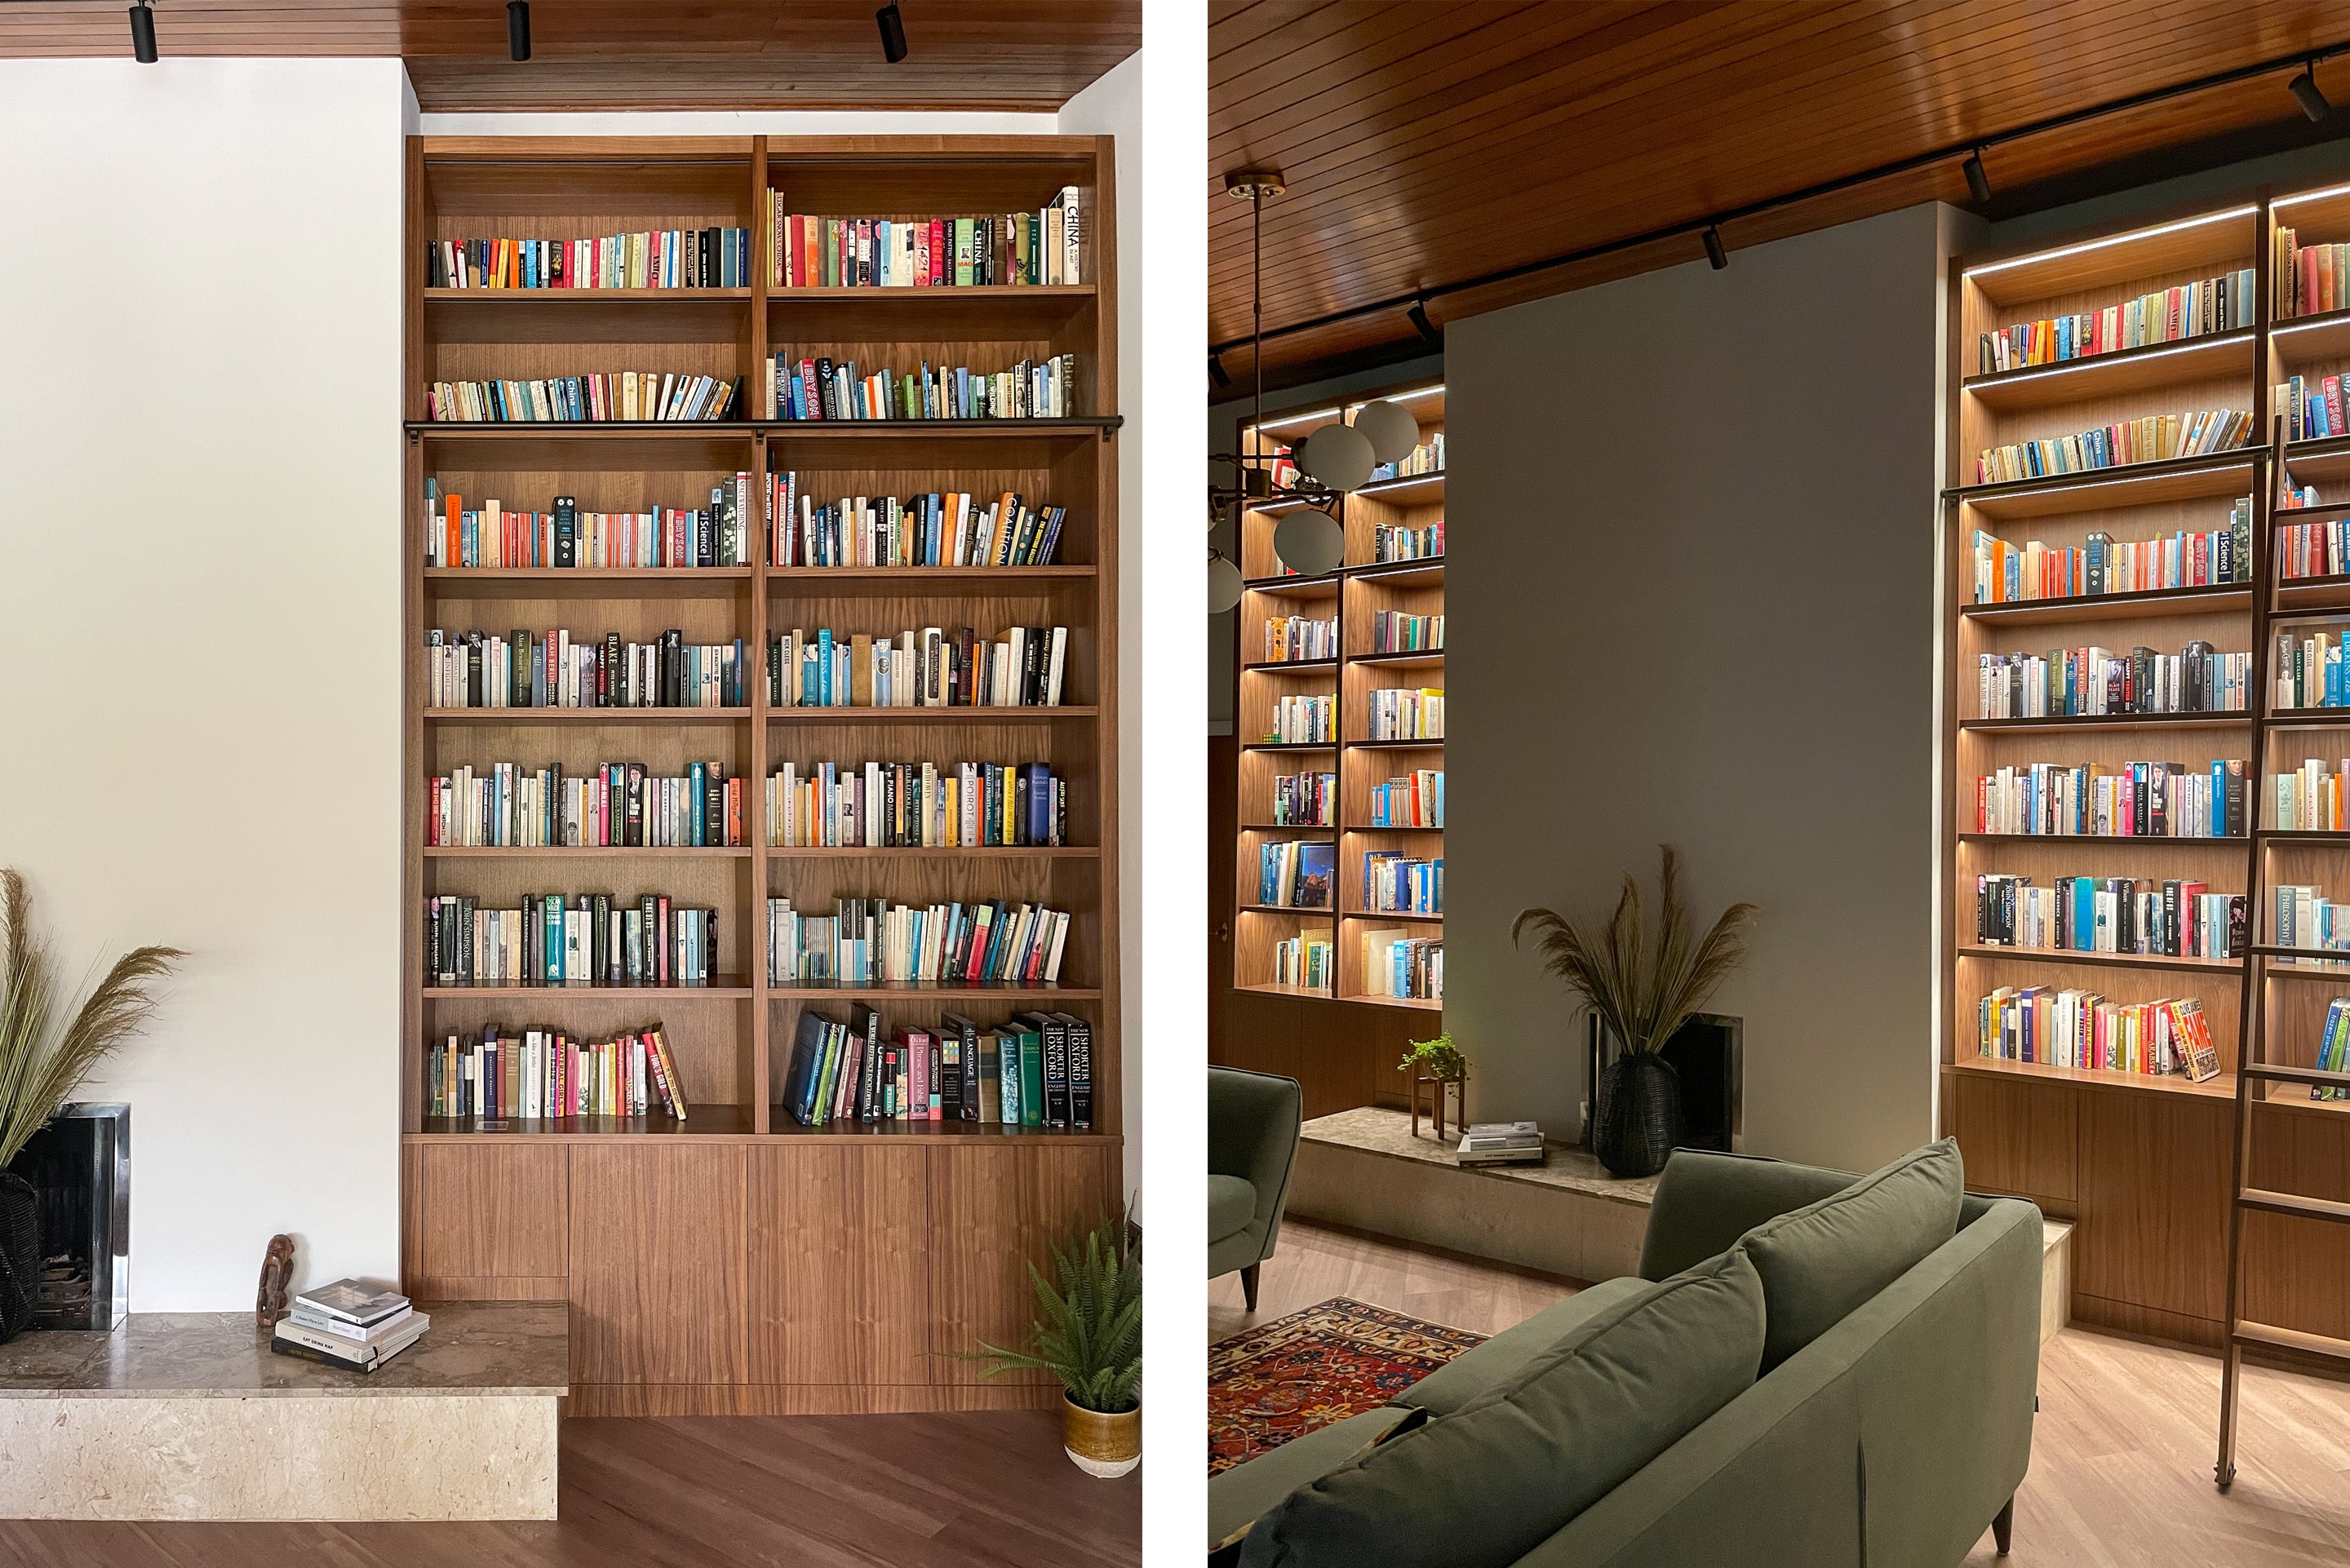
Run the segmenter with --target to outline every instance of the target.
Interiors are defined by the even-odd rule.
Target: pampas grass
[[[1755,905],[1741,901],[1725,910],[1702,938],[1691,942],[1691,921],[1679,892],[1678,854],[1669,846],[1661,846],[1660,912],[1653,945],[1645,929],[1642,893],[1635,877],[1627,872],[1617,908],[1604,928],[1588,931],[1546,908],[1523,910],[1512,926],[1513,944],[1531,928],[1545,968],[1599,1017],[1627,1052],[1651,1053],[1660,1050],[1683,1023],[1702,1008],[1730,972],[1748,956],[1744,937],[1757,912]]]
[[[87,1076],[115,1049],[141,1032],[159,1005],[153,984],[168,975],[184,952],[160,946],[141,947],[121,956],[66,1018],[59,1017],[62,994],[54,975],[48,941],[32,928],[32,898],[20,875],[11,867],[0,872],[0,1168],[8,1165]]]

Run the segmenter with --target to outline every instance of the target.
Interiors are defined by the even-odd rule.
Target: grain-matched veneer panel
[[[2350,1229],[2321,1220],[2252,1211],[2243,1215],[2245,1271],[2242,1315],[2253,1321],[2338,1337],[2350,1337],[2350,1294],[2343,1287],[2350,1278]],[[2350,1115],[2297,1112],[2278,1105],[2256,1107],[2248,1185],[2257,1189],[2340,1202],[2350,1201]],[[2282,1085],[2281,1091],[2306,1098],[2307,1088]]]
[[[1950,1131],[1959,1138],[1968,1186],[1972,1190],[2012,1193],[2069,1210],[2076,1199],[2079,1093],[2067,1085],[1957,1074],[1949,1080]]]
[[[942,1411],[1057,1408],[1062,1401],[1058,1384],[1014,1385],[1002,1378],[986,1385],[841,1385],[574,1383],[565,1412],[570,1417],[808,1416],[919,1413]]]
[[[791,763],[804,781],[816,766],[828,762],[845,770],[869,763],[931,763],[946,771],[962,763],[1012,764],[1044,763],[1056,778],[1067,780],[1067,837],[1074,846],[1097,846],[1100,841],[1100,751],[1087,727],[1021,717],[1015,710],[978,710],[969,719],[942,723],[893,724],[882,716],[886,711],[876,711],[874,722],[775,727],[767,740],[767,765],[771,775]],[[760,811],[764,812],[764,784],[761,784]]]
[[[669,1145],[633,1142],[574,1146],[569,1152],[573,1376],[580,1383],[688,1384],[740,1381],[744,1372],[746,1155],[741,1145]]]
[[[624,988],[561,987],[536,989],[528,994],[491,997],[438,996],[425,999],[425,1050],[454,1033],[463,1042],[477,1038],[486,1025],[495,1024],[503,1037],[533,1029],[558,1030],[572,1038],[593,1042],[658,1025],[678,1066],[689,1110],[684,1131],[749,1130],[747,1122],[738,1128],[725,1112],[738,1106],[745,1117],[755,1102],[752,1023],[757,1003],[746,999]],[[414,1094],[422,1115],[425,1091],[421,1084]]]
[[[573,160],[517,157],[499,160],[454,159],[429,151],[423,167],[428,237],[439,240],[494,237],[584,238],[654,229],[720,226],[757,228],[755,193],[751,185],[751,148],[745,137],[689,158],[659,159],[623,152],[607,158],[583,154]]]
[[[935,1143],[929,1147],[932,1377],[939,1384],[978,1384],[982,1366],[954,1357],[984,1343],[1024,1348],[1036,1311],[1027,1263],[1051,1271],[1050,1247],[1121,1210],[1116,1148],[1108,1145],[973,1139]],[[1045,1375],[1015,1371],[989,1382],[1038,1384]]]
[[[416,1272],[433,1279],[463,1276],[561,1278],[567,1272],[568,1219],[566,1153],[560,1147],[515,1143],[487,1143],[480,1146],[414,1145],[403,1148],[403,1160],[415,1165],[419,1208],[415,1253]]]
[[[2231,1106],[2224,1100],[2087,1092],[2080,1096],[2079,1222],[2074,1263],[2076,1293],[2194,1318],[2217,1319],[2224,1315]]]
[[[747,1149],[746,1297],[749,1318],[749,1355],[745,1375],[753,1384],[918,1385],[930,1382],[927,1155],[921,1147],[807,1140]]]

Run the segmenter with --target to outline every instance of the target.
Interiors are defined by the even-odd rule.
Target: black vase
[[[1624,1052],[1603,1070],[1597,1089],[1593,1141],[1593,1152],[1610,1174],[1622,1179],[1645,1178],[1661,1170],[1671,1150],[1681,1141],[1683,1127],[1679,1083],[1674,1067],[1656,1054]]]
[[[29,1181],[14,1171],[0,1169],[0,1344],[14,1338],[31,1324],[36,1309],[41,1263],[37,1195]]]

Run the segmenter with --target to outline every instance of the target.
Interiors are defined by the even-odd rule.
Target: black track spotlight
[[[532,57],[529,6],[526,0],[510,0],[506,7],[509,27],[510,58],[515,62],[525,62]]]
[[[1982,161],[1981,149],[1976,149],[1968,155],[1962,166],[1967,184],[1973,201],[1979,204],[1989,202],[1991,197],[1992,190]]]
[[[2303,73],[2291,80],[2288,87],[2307,119],[2314,123],[2324,120],[2331,112],[2331,106],[2315,82],[2314,73],[2314,60]]]
[[[1231,377],[1222,364],[1220,356],[1211,353],[1209,358],[1209,371],[1214,386],[1220,389],[1231,386]]]
[[[1441,330],[1431,323],[1426,312],[1424,301],[1416,301],[1407,312],[1408,317],[1424,341],[1433,345],[1442,345]]]
[[[1728,265],[1728,256],[1717,226],[1710,224],[1702,233],[1703,244],[1711,266],[1715,270],[1724,270]]]
[[[907,40],[898,5],[894,1],[883,6],[876,13],[885,59],[894,65],[904,60],[908,53]]]
[[[129,18],[136,61],[145,64],[158,63],[159,58],[152,9],[144,0],[129,6]]]

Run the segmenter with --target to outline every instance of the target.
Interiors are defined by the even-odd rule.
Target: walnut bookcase
[[[1109,138],[411,138],[407,163],[403,974],[401,978],[402,1261],[407,1290],[423,1298],[565,1298],[573,1305],[573,1414],[817,1412],[1051,1405],[1056,1387],[1021,1376],[983,1383],[951,1353],[1021,1340],[1032,1314],[1024,1260],[1118,1203],[1120,1179],[1117,747],[1118,416]],[[1056,566],[1027,568],[778,568],[768,565],[762,508],[752,566],[717,569],[484,570],[423,566],[422,485],[544,511],[557,493],[593,511],[702,505],[721,476],[792,470],[816,497],[1005,491],[1068,509]],[[851,1001],[870,1002],[889,1026],[932,1025],[949,1010],[991,1024],[1031,1007],[1082,1015],[1094,1031],[1095,1127],[1082,1133],[961,1123],[799,1127],[778,1103],[801,1011],[843,1018]],[[423,900],[453,893],[507,907],[525,892],[659,892],[718,911],[719,982],[699,989],[437,988],[424,983]],[[641,761],[658,774],[709,760],[749,782],[748,846],[719,849],[458,849],[424,845],[427,781],[454,765],[509,762],[582,773],[607,760]],[[1044,762],[1070,783],[1069,847],[955,850],[768,847],[763,781],[786,762]],[[1039,987],[796,986],[768,983],[764,900],[786,896],[804,912],[854,895],[907,902],[1035,899],[1074,915],[1058,984]],[[422,689],[424,630],[558,627],[643,640],[667,628],[756,650],[752,705],[740,710],[428,711]],[[1039,625],[1068,626],[1067,706],[1052,709],[786,709],[767,703],[764,649],[771,629]],[[1067,186],[1080,192],[1083,283],[1046,288],[846,289],[769,287],[767,190],[793,212],[916,218],[1035,210]],[[554,1026],[591,1037],[660,1021],[677,1055],[690,1115],[492,1123],[426,1117],[424,1048],[452,1032]],[[1055,420],[783,423],[761,420],[764,360],[781,347],[876,367],[920,359],[992,369],[1045,354],[1077,355],[1082,416]],[[713,224],[754,233],[749,287],[667,290],[448,290],[423,286],[426,241],[485,236],[565,237]],[[718,423],[452,424],[425,421],[424,387],[434,379],[542,377],[629,369],[741,377],[747,406]]]
[[[1344,498],[1337,510],[1346,535],[1345,556],[1336,572],[1309,579],[1284,570],[1273,537],[1288,504],[1250,508],[1243,514],[1241,542],[1244,592],[1238,618],[1238,753],[1234,990],[1441,1013],[1441,999],[1388,996],[1366,989],[1361,934],[1382,928],[1440,937],[1442,916],[1369,911],[1363,888],[1363,856],[1393,850],[1432,860],[1442,856],[1442,829],[1372,827],[1372,790],[1399,772],[1444,767],[1442,741],[1371,742],[1367,694],[1387,685],[1442,686],[1442,650],[1398,655],[1374,654],[1374,620],[1379,610],[1436,616],[1443,612],[1444,560],[1375,561],[1378,527],[1426,527],[1443,519],[1445,474],[1439,472],[1371,483]],[[1261,849],[1285,840],[1331,841],[1335,850],[1334,909],[1275,909],[1256,904]],[[1274,823],[1274,781],[1284,774],[1307,771],[1337,773],[1334,822],[1324,827],[1281,826]],[[1338,620],[1338,658],[1314,661],[1268,661],[1264,656],[1266,622],[1296,614]],[[1332,744],[1305,745],[1267,742],[1274,707],[1284,696],[1334,696],[1338,721]],[[1335,991],[1276,982],[1275,945],[1299,936],[1328,938],[1334,942]],[[1261,455],[1295,445],[1314,429],[1361,406],[1352,403],[1272,419],[1242,431],[1243,452]],[[1409,409],[1420,422],[1423,442],[1443,429],[1444,390],[1440,383],[1385,393]]]
[[[2267,1062],[2314,1065],[2315,1030],[2333,994],[2350,995],[2350,974],[2239,956],[2220,961],[2009,949],[1974,943],[1976,877],[2022,874],[2043,888],[2065,874],[2203,880],[2213,892],[2249,892],[2252,943],[2273,941],[2264,890],[2281,881],[2350,882],[2350,835],[2275,835],[2271,774],[2298,766],[2320,726],[2350,724],[2350,711],[2285,716],[2274,711],[2271,622],[2350,610],[2350,578],[2281,579],[2275,527],[2342,516],[2343,507],[2281,512],[2282,485],[2317,483],[2327,501],[2349,500],[2350,441],[2276,443],[2272,388],[2291,376],[2336,373],[2350,358],[2350,313],[2280,320],[2272,266],[2277,223],[2299,227],[2305,244],[2350,240],[2350,189],[2303,195],[2260,191],[2240,202],[1951,264],[1949,483],[1944,497],[1947,800],[1941,851],[1948,900],[1942,964],[1941,1130],[1960,1137],[1972,1188],[2029,1196],[2052,1213],[2076,1218],[2073,1313],[2084,1322],[2208,1346],[2224,1340],[2236,1068],[2257,1028]],[[2171,761],[2199,770],[2215,757],[2245,761],[2249,837],[2210,839],[2031,836],[1975,832],[1975,778],[2012,763]],[[2254,658],[2246,711],[2143,717],[1991,721],[1978,717],[1977,655],[2094,644],[2174,651],[2193,639]],[[2118,1002],[2199,995],[2210,1022],[2223,1073],[2209,1082],[2001,1060],[1978,1054],[1977,1002],[1996,986],[2089,988]],[[1974,534],[2077,548],[2094,530],[2123,542],[2222,527],[2236,499],[2251,501],[2250,583],[2003,604],[1972,604]],[[2238,268],[2255,272],[2255,314],[2245,328],[2042,367],[1982,374],[1979,335],[2004,326],[2100,307]],[[2254,413],[2252,444],[2239,451],[2002,483],[1975,483],[1981,450],[2126,420],[2221,407]],[[2344,1230],[2273,1213],[2246,1217],[2242,1315],[2335,1335],[2350,1334],[2350,1297],[2332,1285],[2350,1272]],[[2305,1085],[2252,1085],[2253,1160],[2247,1184],[2350,1200],[2350,1104],[2309,1100]]]

